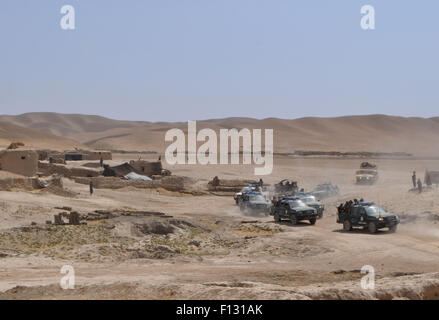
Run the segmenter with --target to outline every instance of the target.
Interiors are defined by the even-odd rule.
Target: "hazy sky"
[[[230,116],[296,118],[306,116],[330,116],[378,113],[412,116],[437,116],[439,104],[439,1],[434,0],[189,0],[0,0],[0,114],[13,114],[38,111],[97,114],[119,119],[156,121],[219,118]],[[376,12],[376,31],[365,31],[360,28],[360,8],[367,4],[374,5]],[[60,28],[61,7],[66,4],[74,5],[76,13],[76,30],[66,31]]]

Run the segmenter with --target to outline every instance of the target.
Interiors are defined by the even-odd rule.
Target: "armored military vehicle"
[[[257,186],[252,184],[250,185],[248,185],[243,188],[242,188],[240,192],[235,193],[234,198],[236,204],[239,205],[242,199],[243,195],[248,194],[246,193],[257,191]]]
[[[377,181],[378,177],[378,170],[376,165],[368,162],[362,162],[360,166],[360,170],[356,170],[356,183],[359,184],[373,184]]]
[[[349,231],[356,227],[361,227],[367,230],[371,233],[375,233],[377,230],[388,227],[390,232],[396,232],[398,224],[400,223],[399,217],[395,214],[387,213],[384,209],[372,202],[357,202],[359,203],[354,203],[348,206],[344,205],[340,205],[338,208],[337,219],[337,223],[343,224],[343,228],[345,231]]]
[[[239,204],[241,212],[243,212],[245,215],[249,215],[259,213],[266,215],[270,214],[270,209],[271,205],[264,197],[261,192],[257,192],[251,191],[243,194]]]
[[[310,192],[306,192],[308,193],[297,193],[296,196],[301,200],[308,206],[313,208],[316,209],[318,216],[318,218],[322,218],[323,216],[324,209],[325,209],[323,204],[317,200],[315,196]]]
[[[309,221],[311,225],[315,224],[318,216],[317,210],[309,206],[297,197],[287,197],[280,200],[276,201],[271,210],[270,214],[274,216],[274,221],[279,222],[285,219],[290,220],[293,225],[297,224],[298,221],[307,220]]]

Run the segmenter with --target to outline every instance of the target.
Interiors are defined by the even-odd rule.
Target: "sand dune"
[[[59,150],[72,149],[76,147],[79,148],[85,148],[87,147],[72,139],[65,138],[48,133],[41,130],[33,129],[26,126],[19,126],[8,122],[0,121],[0,147],[7,147],[12,142],[20,141],[24,143],[27,147]]]
[[[215,130],[235,128],[274,128],[275,152],[292,152],[296,150],[355,151],[384,152],[408,152],[423,155],[439,155],[439,118],[410,118],[380,115],[367,115],[365,116],[350,116],[331,118],[305,118],[290,120],[271,118],[260,120],[248,118],[232,118],[198,121],[198,129],[209,127]],[[122,121],[109,119],[101,116],[83,115],[74,115],[51,113],[29,113],[17,116],[0,116],[0,121],[5,121],[9,123],[49,133],[77,141],[95,148],[130,150],[145,150],[162,152],[167,146],[163,137],[168,129],[175,128],[187,129],[187,123],[147,122]]]

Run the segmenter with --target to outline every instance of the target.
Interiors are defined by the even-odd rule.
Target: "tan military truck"
[[[360,169],[356,171],[356,177],[355,175],[356,183],[357,184],[373,184],[377,181],[378,177],[378,169],[376,165],[368,162],[364,162],[360,164]]]

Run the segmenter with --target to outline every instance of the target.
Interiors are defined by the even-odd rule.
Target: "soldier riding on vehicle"
[[[243,188],[242,188],[240,192],[235,193],[234,198],[236,205],[239,205],[242,200],[242,197],[246,194],[253,191],[258,191],[256,185],[251,184],[249,185],[248,185]]]
[[[384,209],[372,202],[365,202],[361,200],[354,199],[341,204],[337,208],[337,223],[343,224],[343,229],[346,231],[351,231],[355,227],[363,227],[363,229],[367,230],[371,233],[375,233],[378,229],[389,228],[389,232],[395,232],[400,221],[398,216],[395,214],[387,213]]]
[[[311,225],[315,225],[318,215],[317,210],[313,208],[306,205],[300,198],[296,197],[285,197],[275,202],[271,210],[270,214],[274,216],[274,220],[279,223],[283,219],[291,220],[291,224],[295,225],[298,221],[307,220],[309,221]]]
[[[291,182],[287,179],[285,179],[274,185],[275,189],[275,193],[278,194],[285,194],[292,195],[298,192],[298,186],[297,181],[291,181]]]

